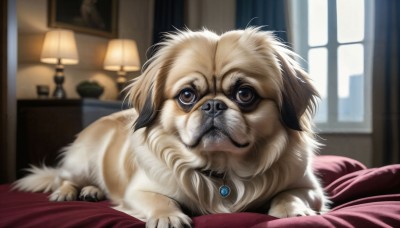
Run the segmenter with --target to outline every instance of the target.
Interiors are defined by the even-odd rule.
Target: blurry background
[[[154,51],[153,44],[161,40],[164,32],[188,28],[194,30],[206,28],[220,34],[226,31],[251,26],[264,26],[263,30],[274,30],[279,38],[300,55],[299,61],[310,74],[321,94],[322,99],[315,118],[321,142],[326,145],[321,148],[320,154],[335,154],[354,158],[369,166],[374,166],[399,162],[398,133],[400,126],[398,92],[400,81],[398,77],[399,49],[398,35],[399,27],[400,4],[396,0],[380,1],[376,5],[374,0],[307,0],[303,1],[289,0],[117,0],[117,34],[115,38],[135,40],[142,65]],[[15,170],[16,100],[21,99],[37,99],[36,85],[43,84],[53,88],[54,65],[40,63],[40,55],[45,33],[53,28],[49,26],[49,0],[2,0],[2,22],[1,109],[1,182],[13,180]],[[97,81],[106,88],[100,100],[117,100],[118,92],[115,84],[116,72],[103,70],[103,63],[109,38],[75,31],[79,60],[78,64],[65,66],[66,79],[64,86],[69,98],[79,98],[75,87],[81,82],[88,79]],[[140,71],[127,73],[129,80],[140,75]]]

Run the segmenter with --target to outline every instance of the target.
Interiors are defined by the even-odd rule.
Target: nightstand
[[[21,169],[29,168],[29,164],[40,165],[45,164],[51,166],[55,166],[60,159],[59,155],[61,149],[73,142],[77,134],[83,129],[96,120],[104,116],[126,109],[128,105],[124,105],[119,101],[103,101],[95,99],[33,99],[31,100],[18,100],[17,117],[17,153],[16,158],[17,178],[22,177],[26,172]]]

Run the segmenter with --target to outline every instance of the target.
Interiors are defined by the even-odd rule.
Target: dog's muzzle
[[[216,99],[210,99],[201,105],[199,109],[203,112],[203,116],[202,123],[199,128],[194,135],[193,138],[194,139],[192,144],[187,144],[188,147],[193,148],[198,146],[202,140],[207,140],[206,143],[209,147],[210,144],[219,144],[225,140],[223,139],[228,139],[233,145],[239,148],[244,148],[250,145],[250,142],[241,143],[236,140],[232,136],[232,132],[229,132],[225,117],[223,114],[229,109],[226,103],[220,100]]]

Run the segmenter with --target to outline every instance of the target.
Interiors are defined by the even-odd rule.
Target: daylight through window
[[[291,4],[292,19],[294,39],[294,49],[305,60],[304,64],[320,93],[321,99],[315,120],[320,131],[329,132],[371,132],[371,79],[370,64],[372,53],[372,13],[373,1],[363,0],[318,0],[298,1],[293,0]]]

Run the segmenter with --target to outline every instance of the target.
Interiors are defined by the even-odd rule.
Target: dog
[[[146,222],[147,227],[182,227],[191,225],[190,215],[252,211],[262,208],[263,212],[279,218],[314,215],[327,211],[329,201],[312,169],[312,162],[319,145],[313,130],[312,115],[315,111],[318,94],[307,74],[294,60],[295,54],[275,38],[272,32],[262,31],[258,28],[249,28],[242,30],[235,30],[219,35],[207,30],[197,31],[186,30],[168,34],[153,57],[147,62],[142,74],[130,83],[128,98],[133,107],[98,120],[79,133],[75,141],[63,150],[62,160],[57,168],[31,166],[30,174],[15,183],[15,188],[23,191],[50,192],[50,201],[67,201],[80,199],[90,201],[102,200],[106,197],[116,204],[115,208]]]

